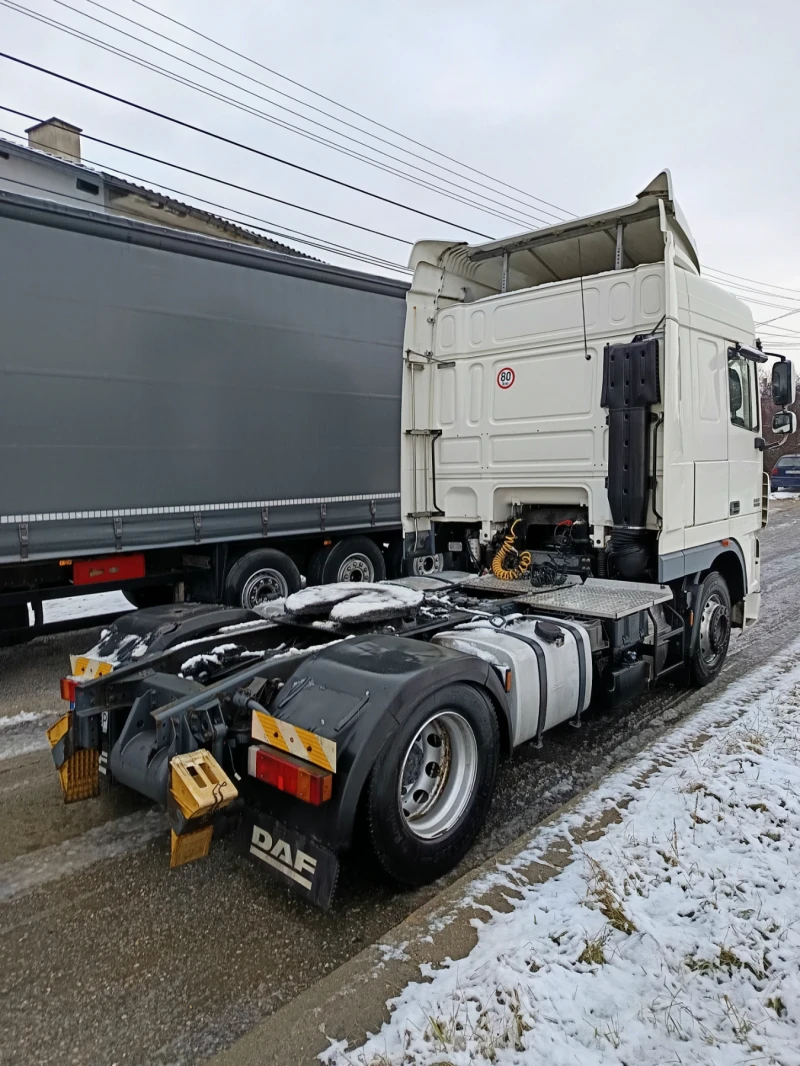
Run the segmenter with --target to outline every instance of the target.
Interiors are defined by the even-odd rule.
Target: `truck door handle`
[[[736,515],[740,513],[740,501],[736,500],[731,502],[729,512],[730,516]]]

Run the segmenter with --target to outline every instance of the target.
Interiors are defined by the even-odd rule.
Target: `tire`
[[[391,579],[397,579],[404,576],[404,561],[403,542],[401,538],[397,537],[390,542],[385,554],[387,574],[387,577]]]
[[[310,560],[306,577],[307,586],[318,585],[322,584],[322,569],[325,561],[331,550],[329,546],[314,553]]]
[[[413,887],[430,883],[452,869],[465,856],[483,823],[494,792],[499,755],[499,729],[496,715],[486,695],[468,684],[455,683],[424,699],[378,754],[368,787],[367,810],[370,841],[380,866],[393,880]],[[430,762],[446,766],[445,774],[429,775]],[[435,747],[428,738],[439,736]],[[425,788],[441,780],[432,791]]]
[[[293,594],[301,588],[301,576],[295,563],[284,553],[275,549],[259,549],[246,554],[232,566],[226,578],[224,592],[224,604],[252,610],[260,604]]]
[[[346,538],[327,550],[327,554],[321,561],[321,584],[327,584],[347,581],[370,582],[378,582],[386,579],[386,566],[382,551],[369,537],[360,536]]]
[[[123,595],[136,609],[143,609],[171,604],[174,600],[174,589],[170,586],[164,587],[158,587],[123,590]]]
[[[691,684],[696,687],[703,687],[713,681],[721,671],[728,651],[731,627],[731,600],[727,583],[718,572],[710,572],[701,584],[694,611],[694,623],[690,648],[689,671]]]

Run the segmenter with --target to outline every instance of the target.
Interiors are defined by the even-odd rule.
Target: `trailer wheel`
[[[488,697],[470,685],[456,683],[426,698],[384,747],[376,760],[369,787],[368,814],[371,843],[381,867],[394,879],[409,886],[430,883],[454,867],[468,851],[483,822],[494,792],[499,754],[499,725]]]
[[[380,548],[367,536],[347,537],[330,548],[320,560],[320,584],[344,582],[378,582],[386,579],[386,564]]]
[[[703,687],[715,679],[721,670],[727,654],[731,629],[731,605],[729,589],[724,578],[718,572],[710,572],[702,582],[695,609],[689,665],[692,684],[698,687]]]
[[[286,554],[275,549],[261,549],[247,553],[232,566],[225,580],[224,599],[226,604],[251,610],[264,603],[293,594],[301,588],[301,577],[296,565]]]

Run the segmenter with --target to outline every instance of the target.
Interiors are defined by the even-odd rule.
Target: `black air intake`
[[[609,412],[608,492],[613,524],[610,553],[620,575],[629,580],[639,578],[647,568],[650,552],[646,524],[648,507],[650,434],[650,406],[660,401],[657,338],[649,336],[626,344],[607,345],[604,352],[603,381],[601,403]]]

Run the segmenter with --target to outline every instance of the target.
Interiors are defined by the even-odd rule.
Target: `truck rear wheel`
[[[286,554],[275,549],[260,549],[246,554],[232,566],[225,581],[224,598],[226,604],[251,610],[264,603],[291,595],[301,588],[301,577],[296,565]]]
[[[430,883],[454,867],[470,848],[483,822],[494,792],[499,754],[499,726],[493,709],[486,695],[467,684],[454,684],[425,699],[379,753],[370,781],[368,799],[369,832],[373,848],[381,867],[394,879],[409,886]]]
[[[724,578],[718,572],[710,572],[702,582],[695,606],[689,665],[691,682],[695,687],[702,687],[714,680],[722,669],[728,650],[731,628],[731,605],[729,589]]]

